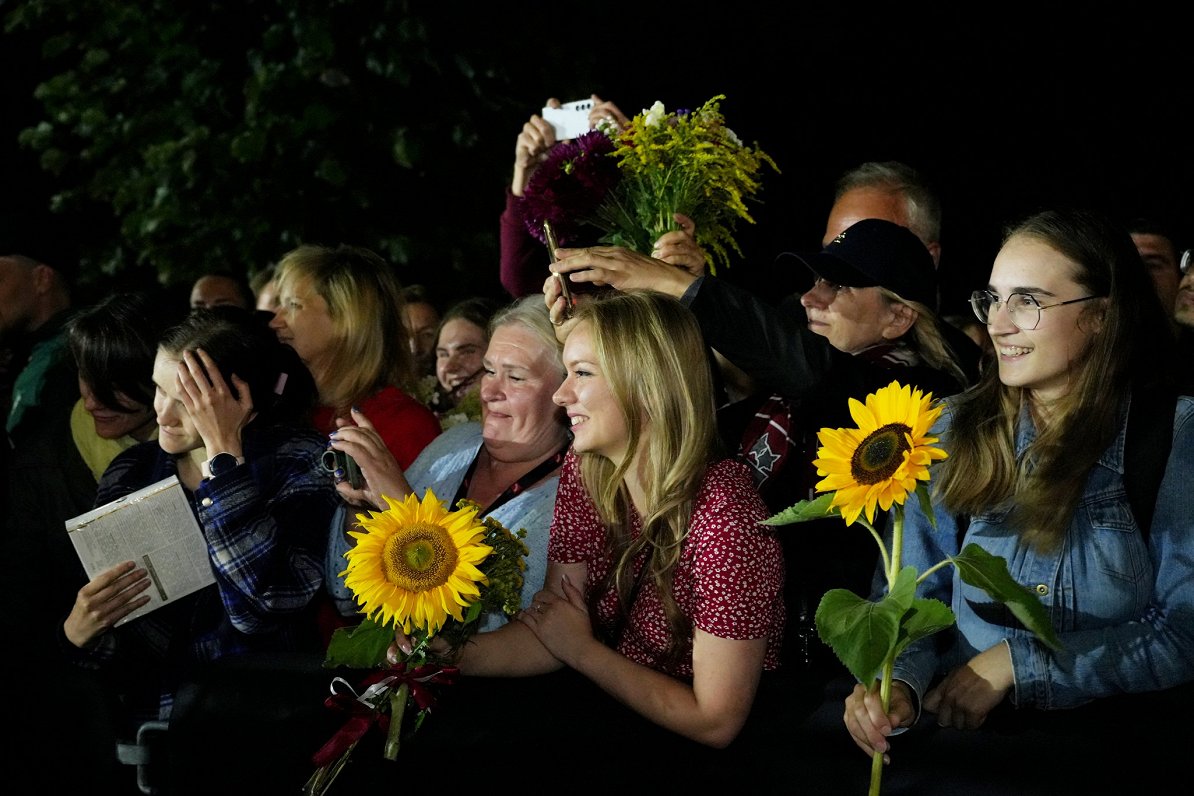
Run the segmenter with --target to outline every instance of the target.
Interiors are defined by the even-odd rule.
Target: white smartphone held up
[[[584,99],[566,103],[559,108],[543,107],[541,114],[542,118],[553,126],[557,140],[564,140],[573,139],[590,131],[589,114],[594,105],[593,99]]]

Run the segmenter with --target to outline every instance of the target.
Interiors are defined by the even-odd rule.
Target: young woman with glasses
[[[962,583],[954,566],[934,570],[921,587],[921,596],[937,598],[953,608],[956,625],[911,645],[898,659],[889,710],[884,713],[874,684],[858,684],[845,703],[844,721],[856,745],[869,755],[878,750],[900,760],[884,790],[909,776],[924,792],[1001,781],[1019,793],[1068,787],[1102,789],[1117,776],[1129,777],[1135,787],[1158,766],[1145,762],[1125,768],[1123,759],[1168,754],[1182,710],[1173,700],[1188,693],[1194,673],[1194,502],[1187,475],[1194,466],[1194,399],[1175,396],[1168,367],[1174,341],[1157,295],[1127,232],[1088,211],[1049,211],[1032,216],[1011,230],[995,259],[988,285],[970,300],[992,339],[996,359],[975,388],[950,398],[933,434],[948,453],[932,479],[932,515],[910,500],[904,528],[904,561],[922,572],[972,542],[1005,559],[1013,577],[1040,598],[1063,644],[1060,650],[1049,649],[985,592]],[[1158,488],[1151,523],[1142,529],[1128,500],[1124,477],[1128,411],[1148,395],[1160,395],[1167,437],[1168,411],[1176,402],[1171,450]],[[976,760],[1026,760],[1031,753],[1065,760],[1056,782],[1037,775],[1033,765],[960,767],[946,775],[932,760],[973,752]],[[906,740],[890,737],[911,728]]]

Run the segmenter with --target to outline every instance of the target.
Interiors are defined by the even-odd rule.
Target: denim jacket
[[[1122,412],[1119,434],[1093,467],[1063,543],[1053,552],[1034,551],[1020,540],[1016,530],[1006,524],[1007,507],[972,517],[961,546],[972,542],[1005,559],[1013,579],[1037,593],[1064,648],[1053,652],[981,589],[963,583],[953,566],[943,567],[921,585],[917,595],[941,599],[956,613],[957,625],[913,644],[897,661],[894,677],[910,684],[920,699],[935,680],[991,646],[1004,642],[1010,650],[1014,674],[1013,705],[1046,709],[1069,708],[1109,695],[1159,690],[1194,680],[1194,492],[1189,485],[1189,473],[1194,472],[1194,397],[1177,398],[1172,449],[1162,481],[1147,544],[1131,514],[1123,478],[1126,412]],[[956,519],[947,509],[934,502],[937,527],[934,531],[915,499],[905,503],[903,562],[921,572],[959,550]],[[1020,456],[1036,434],[1026,409],[1019,419],[1015,448]],[[952,417],[948,403],[932,432],[948,452]]]

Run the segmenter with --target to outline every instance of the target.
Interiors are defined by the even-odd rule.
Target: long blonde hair
[[[642,290],[614,294],[585,303],[577,312],[578,321],[590,324],[595,357],[622,412],[628,432],[628,456],[619,465],[598,454],[581,454],[581,474],[585,485],[607,529],[608,550],[614,562],[607,584],[595,596],[612,587],[618,595],[623,617],[627,614],[640,578],[651,578],[663,604],[672,638],[667,657],[674,662],[688,652],[692,630],[691,621],[680,612],[672,593],[672,578],[689,526],[694,501],[702,478],[717,449],[714,394],[707,349],[694,315],[677,300],[658,292]],[[641,535],[632,539],[628,519],[632,505],[624,479],[632,462],[640,471],[645,494]],[[634,559],[645,550],[649,560],[641,576],[634,575]]]
[[[1008,522],[1029,543],[1041,549],[1054,549],[1063,539],[1092,468],[1117,434],[1122,403],[1134,387],[1165,380],[1174,338],[1152,283],[1126,230],[1096,214],[1076,209],[1037,213],[1009,231],[1003,241],[1022,236],[1045,244],[1078,265],[1075,280],[1090,295],[1106,298],[1084,304],[1080,321],[1098,323],[1087,348],[1072,365],[1071,389],[1051,408],[1051,417],[1018,461],[1014,441],[1021,409],[1031,399],[1028,389],[1003,385],[995,367],[986,368],[977,386],[956,399],[948,459],[942,462],[934,488],[949,511],[973,515],[1000,508],[1009,508]]]
[[[970,382],[957,360],[956,354],[943,335],[941,328],[942,322],[929,307],[919,302],[903,298],[889,289],[878,286],[879,293],[890,302],[903,304],[917,313],[916,319],[911,327],[901,337],[920,357],[924,365],[943,372],[955,379],[963,387],[968,386]]]
[[[404,302],[401,285],[391,266],[377,254],[365,248],[343,245],[334,248],[312,245],[301,245],[284,256],[278,264],[276,279],[280,293],[297,283],[306,283],[326,301],[336,338],[320,388],[322,402],[340,413],[384,387],[392,386],[410,392],[414,380],[413,362],[408,343],[408,334],[402,320]]]

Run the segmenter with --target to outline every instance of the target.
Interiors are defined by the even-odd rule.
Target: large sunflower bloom
[[[886,512],[894,504],[903,505],[908,495],[915,491],[918,481],[928,481],[931,462],[948,457],[946,451],[931,446],[938,438],[926,436],[943,407],[930,408],[932,395],[894,382],[867,396],[865,404],[851,397],[849,404],[851,416],[858,425],[856,429],[823,429],[817,434],[821,446],[814,462],[818,475],[825,476],[816,486],[818,492],[834,492],[832,506],[839,508],[847,524],[851,524],[865,511],[868,522],[873,522],[877,506]]]
[[[429,488],[421,502],[412,494],[400,503],[386,496],[388,511],[356,515],[361,531],[350,531],[357,544],[345,555],[348,560],[345,581],[369,619],[380,615],[380,623],[400,625],[408,635],[414,627],[434,636],[450,616],[463,622],[463,609],[480,597],[479,585],[487,584],[487,578],[478,567],[492,551],[492,547],[482,543],[487,529],[476,519],[477,507],[473,505],[449,513]]]

